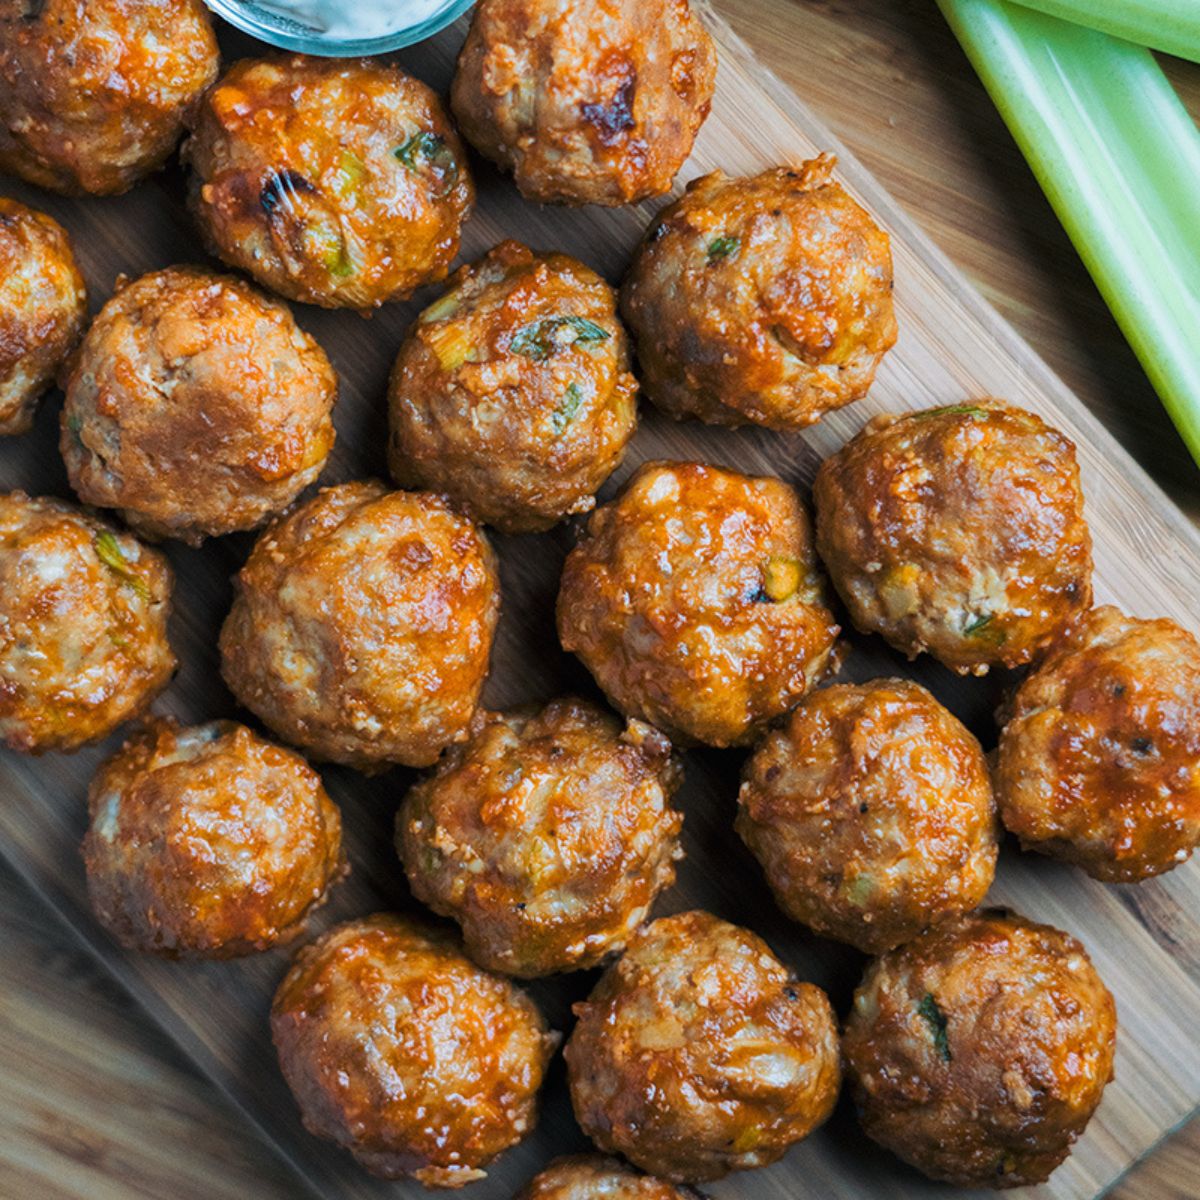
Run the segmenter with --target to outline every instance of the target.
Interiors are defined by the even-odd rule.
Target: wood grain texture
[[[1195,1083],[1196,937],[1185,905],[1195,911],[1196,869],[1139,890],[1130,902],[1048,865],[1008,858],[998,894],[1082,934],[1114,981],[1126,1023],[1119,1082],[1073,1163],[1058,1176],[1048,1194],[1088,1195],[1195,1100],[1178,1079]],[[992,320],[915,238],[898,257],[904,340],[871,405],[909,407],[963,389],[999,391],[1043,409],[1057,390],[1025,348],[991,332]],[[105,951],[136,988],[154,985],[162,1013],[194,1018],[183,1039],[200,1058],[244,1079],[251,1094],[310,1164],[327,1195],[403,1194],[404,1189],[371,1187],[340,1157],[303,1138],[262,1043],[264,1002],[284,963],[278,954],[250,963],[196,969],[133,961]],[[1066,423],[1092,447],[1084,463],[1092,520],[1106,551],[1100,574],[1108,592],[1138,612],[1166,611],[1197,625],[1192,590],[1198,566],[1177,517],[1137,498],[1137,476],[1078,411]],[[752,862],[727,844],[736,756],[693,754],[686,798],[690,858],[668,908],[700,902],[761,929],[787,957],[831,989],[843,1009],[861,959],[796,935],[771,908]],[[81,793],[95,753],[72,760],[4,761],[0,774],[12,796],[0,827],[38,879],[91,937],[96,932],[79,913],[80,874],[75,844],[82,826]],[[577,666],[550,651],[554,637],[545,617],[568,532],[547,539],[502,542],[508,605],[490,701],[502,704],[588,684]],[[55,211],[84,239],[85,268],[102,298],[117,270],[138,271],[200,253],[178,202],[178,180],[168,176],[125,201],[59,205]],[[347,379],[336,477],[382,469],[379,445],[381,382],[412,307],[364,323],[352,317],[306,312],[302,318],[330,349]],[[172,548],[185,604],[176,628],[186,665],[168,707],[193,718],[231,710],[231,700],[214,686],[212,636],[229,599],[225,577],[243,558],[248,539],[229,539],[200,553]],[[938,1194],[881,1154],[862,1155],[854,1124],[843,1111],[832,1126],[772,1171],[734,1179],[713,1194],[766,1196],[848,1192],[856,1170],[859,1190],[882,1195]],[[803,153],[816,124],[775,87],[768,100],[750,96],[727,51],[723,99],[698,158],[748,170],[766,159]],[[482,249],[503,230],[573,250],[615,276],[642,222],[628,214],[530,213],[489,175],[484,216],[472,226],[470,254]],[[816,461],[868,415],[865,406],[809,440],[668,426],[651,415],[637,445],[638,459],[655,453],[700,454],[806,481]],[[391,816],[406,775],[365,782],[349,773],[330,771],[330,784],[351,813],[357,879],[338,899],[338,915],[408,900],[387,840]],[[44,414],[33,440],[0,455],[0,481],[62,492],[49,414]],[[561,1079],[556,1077],[541,1143],[520,1148],[475,1194],[505,1196],[544,1154],[548,1142],[580,1144],[562,1109]],[[964,684],[923,668],[920,674],[986,735],[995,687]],[[853,185],[898,233],[906,221],[866,178],[851,171]],[[580,994],[589,979],[536,989],[553,1019],[562,1021],[567,994]],[[851,664],[859,678],[896,663],[864,645]],[[422,52],[407,59],[418,74],[437,81],[446,67]],[[1156,1057],[1174,1065],[1160,1081],[1148,1076]],[[1161,594],[1150,584],[1156,552],[1163,565]],[[745,129],[763,130],[763,142],[746,145]],[[702,867],[719,863],[719,886]],[[1148,926],[1162,942],[1156,950],[1143,931]],[[794,134],[785,133],[779,121],[799,122]],[[1149,958],[1131,959],[1130,942]]]

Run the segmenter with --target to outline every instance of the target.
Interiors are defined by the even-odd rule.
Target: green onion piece
[[[987,411],[979,406],[968,404],[958,404],[920,411],[910,414],[910,419],[918,421],[944,416],[957,415],[985,416]]]
[[[1001,0],[937,0],[967,52],[1194,457],[1200,462],[1200,356],[1196,352],[1196,334],[1200,326],[1200,187],[1200,133],[1148,50]]]
[[[1200,63],[1200,7],[1195,0],[1015,0],[1018,4],[1125,40]]]
[[[513,353],[539,361],[543,361],[550,357],[556,350],[573,343],[593,344],[609,340],[612,333],[586,318],[571,315],[541,319],[518,330],[511,340],[510,349]],[[574,338],[564,338],[567,333],[574,333]]]
[[[458,178],[459,166],[453,151],[444,138],[433,132],[421,131],[393,151],[394,156],[410,171],[419,172],[423,163],[436,167],[440,175],[444,193],[452,189]]]
[[[552,424],[556,434],[562,434],[577,415],[584,402],[585,397],[583,390],[573,381],[566,389],[563,399],[552,416]]]
[[[115,535],[108,531],[102,531],[95,536],[93,544],[96,553],[101,562],[116,574],[143,599],[148,600],[150,596],[149,588],[139,574],[132,569]]]
[[[986,614],[975,617],[964,626],[963,632],[965,636],[974,636],[985,630],[992,622],[994,618],[992,614]]]
[[[710,265],[732,256],[737,253],[740,248],[740,239],[732,236],[724,236],[714,239],[709,245],[707,251],[707,257]]]
[[[947,1062],[952,1060],[947,1031],[948,1021],[932,993],[927,993],[918,1004],[918,1012],[928,1025],[932,1036],[935,1048],[942,1059]]]

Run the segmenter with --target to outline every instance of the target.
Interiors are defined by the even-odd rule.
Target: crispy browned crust
[[[1091,604],[1092,553],[1073,442],[1033,414],[995,400],[980,400],[897,416],[879,416],[820,467],[814,486],[818,549],[855,624],[862,631],[878,633],[911,658],[924,650],[959,673],[985,674],[990,666],[1018,667],[1049,647],[1064,625]]]
[[[408,296],[420,286],[443,279],[459,247],[462,226],[472,209],[475,193],[462,144],[434,92],[424,84],[382,61],[281,57],[237,62],[206,95],[184,153],[194,171],[192,204],[199,223],[216,254],[284,297],[324,306],[366,309]]]
[[[512,172],[527,199],[545,203],[625,205],[668,192],[710,108],[717,68],[716,46],[686,0],[481,0],[460,56],[452,91],[452,106],[465,137],[483,154]]]
[[[824,586],[813,548],[809,519],[795,490],[778,479],[747,476],[700,463],[650,463],[640,467],[619,497],[592,514],[585,537],[566,559],[556,613],[563,648],[578,654],[618,709],[665,729],[673,739],[724,746],[750,743],[773,721],[791,709],[822,676],[839,630],[825,604]]]
[[[230,721],[183,729],[176,722],[159,719],[148,722],[94,776],[88,792],[90,823],[83,845],[90,901],[100,923],[126,947],[174,958],[227,958],[253,953],[294,938],[303,931],[308,914],[326,899],[329,887],[348,870],[341,846],[341,818],[316,773],[301,757]]]
[[[1020,685],[1007,708],[997,762],[997,787],[1003,820],[1025,847],[1081,866],[1095,878],[1114,883],[1134,883],[1172,869],[1188,859],[1200,840],[1200,644],[1172,621],[1131,619],[1112,607],[1099,607],[1081,616],[1063,632],[1034,672]]]
[[[569,515],[592,510],[596,491],[620,463],[637,426],[637,384],[631,372],[627,337],[617,316],[613,290],[584,264],[562,254],[537,254],[509,240],[454,275],[448,292],[421,315],[401,348],[389,386],[391,475],[401,484],[448,492],[466,504],[481,520],[507,533],[541,531]]]
[[[410,1175],[429,1188],[456,1188],[485,1177],[484,1167],[498,1154],[520,1141],[537,1123],[537,1092],[558,1040],[528,997],[507,980],[475,968],[446,933],[403,917],[382,914],[338,926],[301,950],[274,997],[270,1026],[283,1073],[297,1101],[306,1129],[347,1149],[370,1172],[391,1180]]]
[[[892,299],[892,263],[889,237],[832,177],[835,159],[828,154],[796,168],[779,167],[748,178],[729,178],[719,171],[691,183],[684,195],[655,218],[622,288],[622,311],[636,339],[641,375],[649,399],[676,419],[692,416],[717,425],[756,424],[778,429],[800,429],[867,394],[879,363],[898,337]]]
[[[331,413],[337,394],[337,378],[321,347],[297,326],[286,306],[238,279],[194,267],[171,267],[122,285],[93,322],[66,378],[60,444],[73,488],[86,503],[119,509],[133,528],[150,537],[173,536],[197,545],[203,538],[253,528],[284,508],[320,474],[335,439]]]
[[[0,168],[41,186],[69,194],[123,192],[167,161],[182,135],[187,117],[218,71],[218,49],[208,12],[199,0],[13,0],[0,0]]]
[[[991,909],[947,923],[874,961],[857,991],[842,1049],[865,1131],[874,1139],[931,1177],[961,1186],[1014,1187],[1043,1182],[1064,1159],[1090,1119],[1112,1074],[1116,1031],[1116,1008],[1080,942],[1063,932]]]

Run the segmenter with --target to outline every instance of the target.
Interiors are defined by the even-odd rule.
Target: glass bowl
[[[311,28],[280,14],[262,8],[252,0],[206,0],[208,7],[215,13],[242,31],[279,48],[326,57],[356,57],[376,55],[400,49],[422,41],[441,31],[472,7],[474,0],[447,0],[433,16],[384,36],[361,39],[333,39],[315,34]]]

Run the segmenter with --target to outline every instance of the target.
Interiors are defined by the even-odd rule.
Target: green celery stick
[[[1200,133],[1148,50],[1002,0],[937,0],[971,60],[1192,453],[1200,464]]]
[[[1118,37],[1200,63],[1200,2],[1196,0],[1015,0],[1022,5]]]

